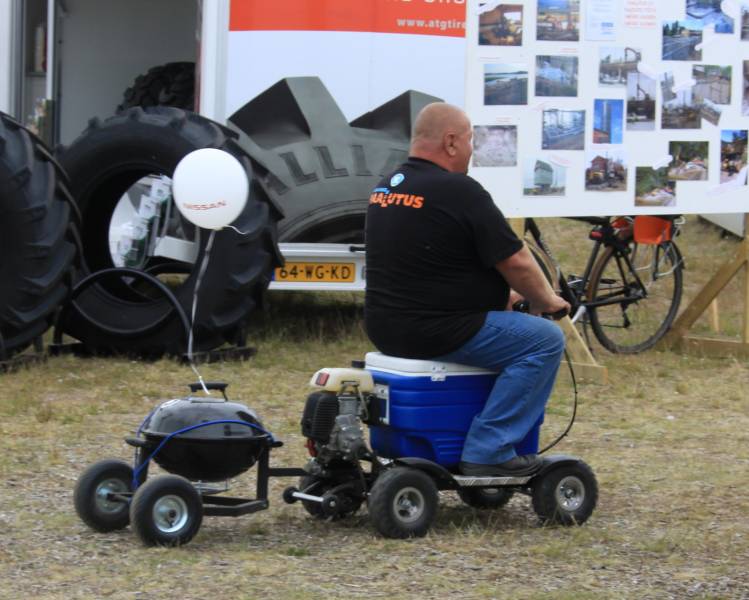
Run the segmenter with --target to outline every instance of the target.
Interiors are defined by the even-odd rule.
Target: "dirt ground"
[[[208,517],[193,542],[177,549],[143,549],[129,529],[104,535],[90,531],[72,509],[72,489],[83,468],[105,457],[132,458],[121,438],[131,435],[145,415],[161,400],[182,395],[194,377],[189,368],[170,360],[148,363],[122,359],[79,359],[68,355],[0,377],[0,598],[70,599],[233,598],[492,598],[566,599],[607,598],[749,598],[749,500],[745,481],[749,465],[749,361],[732,358],[712,358],[657,351],[635,356],[616,356],[596,348],[596,358],[609,369],[609,385],[581,384],[577,421],[571,433],[555,450],[585,458],[597,475],[601,495],[595,512],[583,527],[540,527],[526,496],[515,496],[503,510],[483,511],[463,506],[453,493],[443,493],[434,529],[424,538],[406,541],[385,540],[374,533],[364,509],[348,520],[331,523],[311,519],[299,505],[285,506],[279,495],[293,481],[273,480],[269,510],[235,519]],[[276,466],[302,466],[307,459],[298,425],[310,375],[321,366],[342,366],[371,349],[361,329],[361,298],[278,297],[270,312],[260,316],[253,339],[259,354],[248,362],[205,365],[200,368],[206,379],[228,381],[230,396],[251,406],[285,445],[271,454]],[[680,242],[687,258],[686,298],[693,296],[719,262],[727,259],[738,243],[691,219]],[[570,414],[572,392],[568,377],[561,377],[549,406],[542,436],[549,440],[564,429]],[[584,260],[576,246],[586,247],[583,229],[550,224],[551,244],[570,271]],[[735,336],[740,330],[739,281],[728,290],[720,312],[722,332]],[[253,496],[253,470],[231,483],[233,494]],[[710,329],[705,318],[696,330]]]

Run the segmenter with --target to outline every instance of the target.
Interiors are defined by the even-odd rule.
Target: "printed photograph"
[[[570,110],[550,109],[543,111],[542,122],[542,150],[583,150],[585,143],[585,110]]]
[[[693,79],[696,81],[693,92],[697,101],[708,100],[715,104],[722,105],[729,105],[731,102],[731,90],[732,70],[731,66],[705,65],[693,65],[692,70]]]
[[[517,126],[500,126],[488,125],[486,126],[474,126],[472,163],[474,167],[501,167],[517,165]]]
[[[654,169],[650,167],[636,167],[636,173],[635,196],[635,206],[651,207],[656,206],[676,206],[676,182],[668,177],[669,168],[665,167],[658,169]]]
[[[745,60],[743,63],[743,99],[742,106],[743,104],[742,112],[743,116],[749,116],[749,60]]]
[[[747,142],[748,134],[747,130],[721,130],[721,167],[720,180],[721,184],[732,182],[741,185],[747,184]]]
[[[585,175],[585,190],[601,192],[621,192],[627,190],[627,166],[623,149],[608,149],[604,151],[597,151],[588,154]]]
[[[547,97],[576,97],[578,88],[578,57],[538,55],[536,59],[535,95]]]
[[[673,100],[676,96],[675,92],[673,91],[673,87],[675,83],[674,76],[672,72],[664,72],[661,77],[660,82],[661,85],[662,99],[664,103]]]
[[[537,11],[537,41],[580,41],[580,0],[538,0]]]
[[[692,88],[686,88],[678,91],[673,99],[663,104],[662,117],[662,121],[661,125],[663,129],[701,129],[701,105],[695,101]]]
[[[601,47],[599,50],[599,84],[603,86],[617,86],[622,87],[628,84],[628,74],[637,72],[637,67],[642,55],[639,49],[616,47]]]
[[[484,69],[484,105],[525,105],[528,101],[528,67],[524,64],[485,64]]]
[[[669,153],[672,157],[672,161],[669,167],[668,175],[669,179],[675,180],[692,181],[708,181],[709,150],[709,143],[705,141],[671,141],[669,145]]]
[[[727,15],[722,10],[722,0],[686,0],[686,16],[698,22],[702,28],[709,26],[713,26],[718,34],[734,34],[734,19]]]
[[[527,196],[564,196],[566,185],[566,167],[561,166],[542,158],[527,158],[524,162],[523,194]]]
[[[662,60],[677,61],[697,61],[702,60],[702,54],[701,50],[697,50],[696,46],[702,42],[702,26],[700,22],[693,19],[688,19],[683,21],[671,21],[663,22]]]
[[[479,45],[492,46],[521,46],[523,33],[523,4],[502,4],[487,12],[483,12],[479,17]]]
[[[749,41],[749,2],[743,2],[741,10],[741,40],[745,41]]]
[[[656,97],[656,81],[637,71],[628,74],[627,81],[627,131],[655,131]]]
[[[709,100],[705,99],[702,102],[700,106],[700,113],[701,117],[709,122],[714,126],[718,126],[722,113],[722,108],[720,105],[716,104]]]
[[[624,102],[621,100],[609,99],[594,99],[593,136],[593,143],[598,144],[621,144],[623,140],[623,124]]]

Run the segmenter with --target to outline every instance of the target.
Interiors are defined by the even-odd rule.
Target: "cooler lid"
[[[386,355],[379,352],[368,352],[365,357],[365,369],[395,373],[404,373],[415,376],[427,376],[431,377],[436,374],[453,375],[483,375],[496,373],[495,372],[471,366],[454,363],[428,360],[410,359]]]

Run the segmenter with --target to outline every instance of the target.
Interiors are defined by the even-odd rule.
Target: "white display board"
[[[749,212],[749,188],[747,184],[747,133],[749,126],[749,0],[710,0],[469,0],[467,7],[466,107],[474,126],[474,155],[469,173],[489,190],[507,217]]]

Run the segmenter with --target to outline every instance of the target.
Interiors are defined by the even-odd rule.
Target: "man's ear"
[[[455,156],[457,151],[455,145],[455,134],[449,133],[445,135],[444,141],[444,145],[445,149],[450,156]]]

